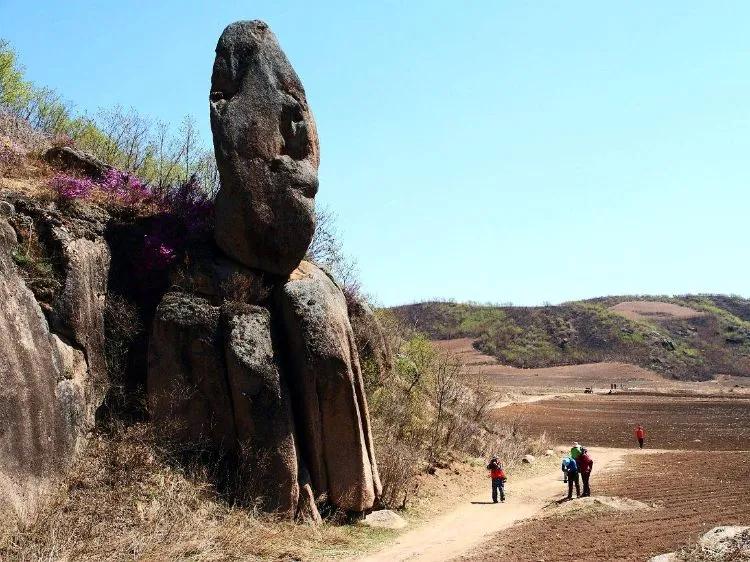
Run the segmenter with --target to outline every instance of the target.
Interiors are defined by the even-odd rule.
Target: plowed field
[[[634,447],[633,427],[641,423],[646,429],[646,446],[657,449],[750,450],[750,402],[749,398],[693,397],[634,394],[614,394],[610,395],[581,395],[524,404],[516,404],[493,411],[492,417],[502,423],[516,422],[531,435],[546,432],[553,442],[567,444],[574,440],[589,445],[613,447]]]
[[[654,555],[673,551],[694,541],[703,533],[717,525],[747,525],[750,520],[750,454],[746,452],[686,453],[676,452],[652,455],[634,454],[626,457],[625,464],[620,471],[596,478],[596,471],[592,476],[593,494],[626,497],[657,505],[656,509],[626,512],[608,511],[596,513],[569,514],[565,517],[549,517],[527,521],[499,534],[461,560],[570,561],[598,561],[602,560],[643,561]]]

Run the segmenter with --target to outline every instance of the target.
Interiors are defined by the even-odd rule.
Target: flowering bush
[[[134,175],[111,167],[100,181],[61,173],[53,177],[50,184],[61,200],[92,200],[122,209],[147,210],[156,217],[148,234],[144,235],[142,253],[140,262],[145,271],[165,270],[185,248],[186,240],[206,232],[210,227],[214,202],[204,192],[198,179],[194,175],[187,181],[165,192],[157,192]]]
[[[85,178],[81,178],[64,174],[57,174],[51,180],[50,185],[55,191],[61,199],[68,200],[84,198],[89,197],[96,188],[96,184],[92,180]]]
[[[166,237],[158,231],[144,236],[144,243],[142,255],[142,265],[146,271],[166,269],[177,257],[177,251],[176,244],[172,236]]]
[[[203,189],[200,182],[194,174],[188,180],[169,191],[163,197],[163,201],[166,208],[170,209],[173,214],[180,219],[190,234],[194,234],[206,230],[210,225],[213,209],[213,202]]]
[[[116,203],[123,205],[130,206],[137,205],[148,202],[153,202],[155,199],[154,195],[147,185],[143,184],[136,176],[110,167],[106,173],[104,178],[100,183],[101,191]]]

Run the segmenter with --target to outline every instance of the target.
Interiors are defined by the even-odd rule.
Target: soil
[[[392,545],[371,555],[356,559],[366,562],[394,562],[410,560],[419,560],[423,562],[435,562],[447,560],[460,556],[481,544],[493,534],[535,515],[549,503],[561,497],[566,490],[557,465],[557,458],[552,458],[535,466],[537,470],[520,469],[508,471],[508,481],[506,485],[506,503],[491,503],[488,484],[485,491],[470,500],[455,501],[450,511],[399,536]],[[614,449],[593,449],[599,464],[599,470],[605,473],[611,468],[616,470],[627,451]],[[535,475],[539,468],[543,469],[541,474]]]
[[[608,362],[529,369],[523,369],[500,364],[496,358],[482,353],[474,348],[470,338],[460,338],[449,340],[436,340],[432,342],[438,349],[454,356],[463,364],[466,377],[482,377],[483,383],[498,391],[523,389],[527,391],[548,392],[570,390],[581,392],[587,387],[609,388],[611,383],[627,386],[654,386],[665,382],[663,377],[657,373],[631,364],[616,362]]]
[[[562,517],[546,517],[525,522],[513,527],[512,532],[500,533],[460,560],[529,560],[550,562],[559,560],[596,561],[602,560],[643,561],[654,555],[673,551],[693,542],[702,534],[717,525],[746,525],[750,519],[750,455],[746,452],[671,452],[654,455],[629,454],[621,471],[600,476],[592,475],[592,488],[595,494],[626,497],[652,505],[656,509],[618,510],[572,513]]]
[[[686,319],[704,316],[705,314],[691,308],[671,303],[655,301],[624,301],[609,308],[611,310],[631,320],[672,319]]]
[[[750,377],[745,377],[717,374],[712,380],[701,382],[689,382],[667,379],[658,373],[632,364],[612,361],[586,364],[524,369],[500,364],[495,357],[484,354],[473,347],[473,340],[468,337],[448,340],[435,340],[431,343],[439,350],[450,354],[464,365],[464,376],[473,384],[478,380],[484,385],[497,392],[525,393],[534,394],[569,392],[583,393],[585,388],[590,387],[596,392],[607,392],[613,382],[619,389],[642,390],[664,393],[703,394],[721,394],[728,395],[750,391]]]
[[[498,364],[497,360],[474,349],[469,338],[435,342],[441,350],[455,354],[464,365],[464,375],[471,386],[485,386],[496,394],[488,419],[531,435],[543,432],[556,444],[555,454],[535,466],[548,466],[546,474],[509,479],[507,503],[487,506],[487,491],[482,491],[472,502],[456,488],[457,480],[448,478],[446,492],[435,496],[438,508],[413,524],[388,547],[363,559],[371,561],[426,560],[513,560],[555,561],[642,560],[689,545],[713,526],[743,524],[750,522],[750,391],[750,378],[717,375],[713,380],[699,383],[669,380],[652,371],[628,364],[613,362],[535,369],[519,369]],[[559,461],[574,439],[589,447],[594,456],[593,498],[560,503],[564,490],[559,469]],[[638,450],[632,431],[637,423],[646,427],[646,449]],[[609,394],[610,384],[617,383],[617,389]],[[592,387],[593,393],[582,393],[585,387]]]
[[[543,401],[509,405],[492,413],[493,418],[500,423],[516,423],[523,431],[533,434],[544,432],[556,443],[580,442],[586,445],[632,447],[636,445],[633,430],[638,423],[646,428],[646,446],[650,448],[670,449],[721,450],[750,450],[750,398],[693,397],[653,394],[614,394],[610,395],[580,395],[554,398]]]

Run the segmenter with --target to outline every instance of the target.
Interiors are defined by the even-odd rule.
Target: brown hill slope
[[[608,297],[541,307],[494,306],[445,302],[428,302],[395,307],[391,310],[402,321],[435,339],[472,338],[477,349],[495,357],[503,363],[519,367],[540,367],[608,361],[632,363],[661,373],[668,377],[684,380],[705,380],[717,374],[750,376],[750,300],[735,296],[717,295],[687,295],[678,297]]]

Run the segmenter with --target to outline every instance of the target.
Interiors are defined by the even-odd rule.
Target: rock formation
[[[290,385],[293,390],[302,441],[312,480],[313,488],[317,493],[325,493],[333,504],[351,511],[364,511],[372,506],[381,489],[372,443],[369,418],[357,351],[343,293],[331,278],[312,264],[303,262],[287,283],[280,288],[277,297],[281,309],[288,349]]]
[[[32,515],[40,496],[70,464],[85,442],[85,437],[94,425],[95,412],[107,391],[103,314],[109,264],[109,251],[101,236],[103,226],[95,220],[77,217],[63,217],[54,209],[26,201],[18,201],[19,211],[9,202],[3,202],[4,216],[0,216],[0,339],[0,508],[12,508],[21,516]],[[59,256],[58,271],[46,270],[49,284],[55,289],[37,287],[38,296],[28,286],[15,262],[30,259],[19,246],[16,230],[33,233],[39,245],[43,237],[49,254]]]
[[[228,256],[248,266],[281,275],[289,275],[304,256],[314,233],[314,200],[318,187],[319,148],[315,122],[307,104],[303,86],[267,25],[258,21],[244,21],[228,25],[218,42],[211,83],[210,112],[216,158],[221,180],[221,189],[216,201],[216,243]]]
[[[197,461],[209,459],[225,469],[216,482],[229,492],[287,518],[320,521],[319,506],[351,513],[367,512],[378,501],[381,491],[355,335],[343,291],[327,273],[303,260],[314,232],[314,197],[317,191],[318,139],[302,85],[266,24],[257,21],[232,23],[222,34],[217,47],[210,96],[211,119],[221,186],[216,203],[214,240],[203,231],[190,233],[186,259],[154,269],[143,241],[168,224],[165,218],[109,208],[112,214],[90,202],[66,199],[55,202],[0,193],[0,454],[0,512],[10,505],[31,514],[35,498],[71,465],[98,417],[139,404],[138,397],[107,390],[146,385],[149,412],[157,433]],[[96,179],[109,169],[90,155],[70,148],[51,149],[45,157],[51,165]],[[364,308],[358,315],[362,332],[369,332],[375,318]],[[377,337],[365,346],[366,354],[382,355],[384,340]],[[387,350],[379,363],[388,365]]]
[[[209,253],[191,267],[186,291],[166,293],[157,309],[149,344],[148,392],[152,418],[160,425],[170,424],[173,436],[182,443],[236,458],[241,474],[241,492],[263,500],[264,508],[291,517],[319,520],[316,503],[349,512],[370,511],[381,492],[357,347],[342,290],[328,275],[311,263],[302,261],[314,232],[314,197],[317,191],[318,143],[314,122],[300,81],[265,23],[255,21],[234,23],[226,28],[217,45],[210,96],[210,113],[221,186],[216,202],[215,240],[223,255]]]

